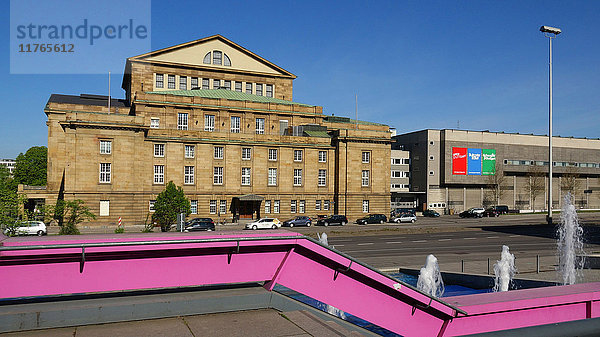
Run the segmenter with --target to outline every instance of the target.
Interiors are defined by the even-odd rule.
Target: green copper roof
[[[193,90],[182,90],[160,91],[151,91],[145,93],[152,94],[174,95],[179,96],[194,96],[206,98],[221,99],[244,101],[249,101],[263,103],[274,103],[288,105],[296,105],[308,107],[313,107],[313,105],[304,104],[275,98],[244,93],[226,89],[197,89]]]
[[[304,130],[304,132],[307,136],[312,137],[319,137],[330,138],[330,135],[325,131],[310,131]]]

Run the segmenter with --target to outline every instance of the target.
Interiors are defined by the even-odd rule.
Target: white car
[[[280,221],[276,218],[262,218],[260,220],[246,224],[245,229],[250,229],[254,230],[261,229],[276,229],[280,227],[281,227],[281,225]]]
[[[4,234],[8,235],[9,233],[13,232],[14,235],[39,235],[37,236],[47,235],[47,229],[45,224],[41,221],[22,221],[9,228],[5,229]]]
[[[393,218],[392,218],[391,222],[398,223],[403,223],[407,222],[414,223],[416,220],[416,216],[413,214],[402,214],[398,216]]]

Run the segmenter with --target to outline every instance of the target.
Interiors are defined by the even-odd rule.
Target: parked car
[[[343,226],[348,223],[348,221],[345,215],[332,215],[326,218],[320,219],[319,219],[316,224],[317,225],[327,226],[332,225],[339,225]]]
[[[186,225],[184,231],[188,232],[189,231],[214,231],[215,229],[215,224],[212,218],[195,218],[185,223],[187,224]]]
[[[7,235],[39,235],[37,236],[47,235],[47,229],[45,224],[41,221],[21,221],[14,224],[14,226],[10,226],[4,230],[4,234]]]
[[[303,226],[310,227],[312,224],[312,220],[310,217],[304,216],[298,216],[294,218],[287,220],[283,222],[282,226],[286,227]]]
[[[404,213],[406,214],[401,214],[398,216],[391,219],[390,222],[397,223],[404,223],[408,222],[413,223],[416,221],[416,216],[412,214],[408,213]]]
[[[509,209],[508,206],[504,205],[500,205],[496,206],[492,206],[491,208],[493,208],[499,214],[507,214],[509,213]]]
[[[439,217],[440,215],[437,211],[433,210],[427,210],[423,211],[423,216],[426,217]]]
[[[467,210],[460,213],[459,214],[460,217],[462,218],[475,217],[479,217],[479,218],[483,217],[483,212],[486,211],[482,208],[471,208]]]
[[[390,212],[390,217],[394,217],[401,214],[414,214],[416,213],[416,209],[414,208],[396,208]]]
[[[487,209],[483,212],[483,216],[486,217],[496,217],[500,216],[501,213],[497,211],[494,207],[492,207]]]
[[[383,214],[369,214],[368,216],[361,218],[357,219],[356,222],[357,224],[361,225],[378,223],[382,224],[386,222],[387,222],[387,217]]]
[[[250,229],[254,230],[261,229],[276,229],[280,227],[281,227],[281,222],[276,218],[262,218],[260,220],[246,224],[245,229]]]

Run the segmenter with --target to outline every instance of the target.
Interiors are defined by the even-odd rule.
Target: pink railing
[[[270,231],[261,233],[226,232],[195,235],[189,234],[88,236],[30,239],[6,239],[0,249],[0,277],[6,286],[0,287],[0,299],[8,300],[17,298],[74,294],[256,282],[265,282],[265,288],[271,291],[275,283],[284,286],[399,334],[407,336],[445,336],[498,330],[595,317],[600,316],[600,283],[571,286],[513,291],[501,294],[484,294],[447,298],[448,303],[428,296],[408,285],[387,276],[343,254],[300,234],[281,231]]]

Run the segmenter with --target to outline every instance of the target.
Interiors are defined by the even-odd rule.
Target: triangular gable
[[[210,37],[181,44],[129,58],[130,61],[138,61],[158,63],[179,64],[183,64],[193,66],[229,70],[247,71],[295,78],[295,75],[240,46],[225,38],[220,35],[215,35]],[[229,57],[232,66],[207,64],[203,63],[204,58],[206,54],[215,50],[220,51]],[[223,61],[225,57],[223,54]]]

